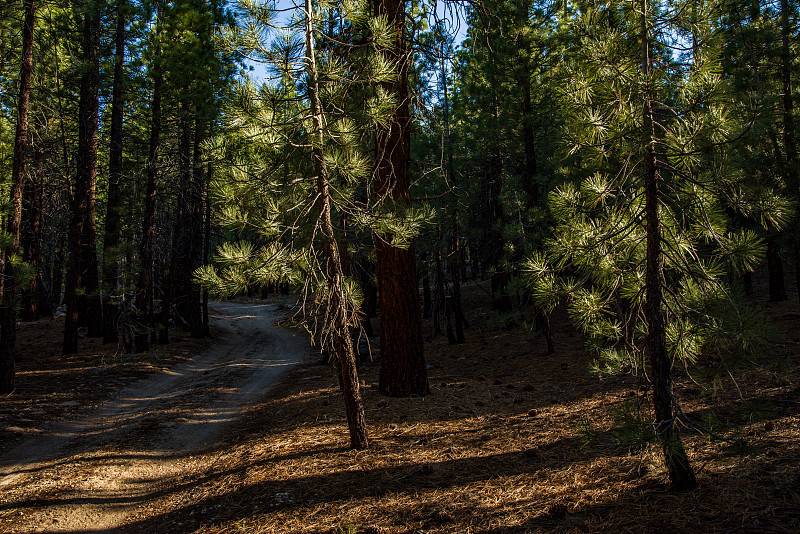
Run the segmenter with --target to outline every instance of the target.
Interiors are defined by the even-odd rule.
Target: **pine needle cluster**
[[[528,257],[522,268],[536,305],[548,313],[564,302],[572,320],[587,336],[590,350],[598,356],[593,368],[599,374],[641,370],[643,348],[647,330],[644,318],[646,239],[644,204],[645,144],[643,140],[645,102],[652,110],[651,146],[655,155],[660,193],[661,252],[667,348],[672,361],[690,365],[711,354],[723,357],[754,355],[762,345],[766,327],[745,305],[730,281],[758,266],[765,253],[765,242],[756,230],[739,225],[733,215],[738,211],[777,227],[786,224],[790,206],[778,196],[770,199],[745,187],[728,154],[730,144],[747,126],[729,116],[726,104],[730,88],[721,76],[711,15],[700,10],[690,22],[679,18],[680,6],[652,8],[654,48],[651,71],[644,73],[640,67],[639,12],[624,2],[589,6],[576,20],[582,40],[567,68],[573,83],[563,94],[571,109],[565,127],[565,181],[550,193],[548,206],[556,228],[544,248]],[[678,50],[680,43],[692,43],[691,38],[703,43],[689,59]],[[690,40],[675,40],[680,31]]]
[[[375,198],[372,184],[374,169],[374,131],[387,126],[398,104],[381,84],[394,81],[398,68],[385,52],[393,41],[393,32],[385,16],[371,16],[368,2],[315,2],[312,15],[314,67],[311,71],[304,41],[304,12],[280,15],[274,5],[245,0],[237,3],[239,25],[225,36],[230,46],[266,65],[269,77],[264,83],[242,82],[226,114],[226,130],[208,145],[217,167],[210,193],[231,239],[218,249],[213,266],[206,266],[196,272],[196,280],[217,295],[230,295],[251,287],[277,281],[304,288],[306,294],[313,294],[319,310],[324,310],[327,290],[324,241],[320,225],[319,190],[320,171],[323,167],[338,239],[368,241],[373,232],[392,235],[392,246],[406,246],[430,217],[429,210]],[[343,285],[354,326],[361,297],[357,282],[347,277]],[[316,125],[312,102],[315,95],[321,104],[321,128]],[[315,162],[315,154],[321,154],[323,161]]]

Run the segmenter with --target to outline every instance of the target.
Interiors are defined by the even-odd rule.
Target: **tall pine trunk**
[[[118,273],[117,260],[120,237],[120,221],[122,201],[121,184],[123,153],[123,120],[125,103],[123,89],[123,76],[125,41],[125,14],[126,4],[125,0],[117,0],[113,90],[112,97],[108,186],[103,256],[103,266],[105,293],[105,299],[103,308],[104,322],[104,343],[117,342],[117,329],[114,321],[118,315],[118,306],[113,304],[112,296],[118,291]]]
[[[656,419],[655,430],[662,446],[668,473],[672,488],[679,491],[696,488],[695,476],[675,424],[671,379],[671,364],[666,345],[666,330],[662,290],[664,283],[663,274],[661,225],[659,215],[660,192],[659,187],[660,179],[656,162],[654,122],[651,96],[647,92],[644,96],[643,111],[642,142],[644,151],[645,179],[646,255],[646,268],[645,315],[647,326],[646,350],[650,363],[654,410]],[[650,69],[650,54],[647,0],[642,0],[641,29],[641,74],[646,80]]]
[[[782,98],[784,154],[786,162],[786,180],[796,193],[800,192],[800,183],[798,183],[796,166],[797,162],[797,151],[794,133],[792,67],[793,58],[790,46],[791,37],[789,0],[780,0],[781,29],[781,69],[783,92]],[[800,227],[796,226],[794,233],[794,249],[798,300],[800,300]]]
[[[99,43],[100,13],[93,1],[84,8],[82,56],[85,71],[81,77],[78,128],[78,147],[75,184],[73,192],[72,211],[68,241],[69,257],[65,288],[65,300],[67,307],[64,336],[63,353],[70,354],[78,351],[79,306],[85,309],[87,321],[87,336],[98,337],[102,335],[102,317],[99,293],[99,277],[96,253],[95,200],[97,165],[99,94]]]
[[[205,205],[204,234],[203,251],[203,265],[210,265],[211,233],[211,219],[212,215],[210,195],[209,193],[212,169],[210,164],[205,175],[203,194]],[[209,300],[209,292],[204,288],[202,296],[202,323],[203,335],[210,336],[209,317],[209,310],[208,306]]]
[[[151,120],[147,167],[147,180],[145,189],[144,210],[142,224],[142,239],[140,249],[140,263],[135,304],[138,310],[144,310],[147,315],[149,327],[153,328],[154,324],[154,247],[155,225],[156,193],[158,176],[160,135],[161,131],[161,104],[163,84],[163,75],[161,69],[161,23],[163,16],[163,6],[158,2],[156,21],[156,41],[150,73],[153,79],[153,89],[150,108]],[[155,329],[150,340],[155,341]]]
[[[42,177],[33,177],[25,183],[23,190],[23,214],[20,232],[20,240],[23,250],[22,260],[30,266],[33,273],[33,277],[27,289],[23,292],[22,299],[21,319],[33,322],[43,316],[52,316],[52,308],[45,297],[42,270],[44,186]],[[37,160],[41,158],[41,152],[37,150]]]
[[[200,267],[203,257],[204,213],[203,209],[204,175],[202,160],[201,146],[205,139],[206,126],[203,117],[197,117],[195,123],[192,178],[189,201],[191,234],[190,254],[186,265],[189,288],[189,318],[191,337],[201,339],[204,335],[202,301],[202,292],[200,288],[193,280],[194,270]]]
[[[418,289],[418,281],[413,242],[405,249],[390,246],[391,236],[376,235],[376,248],[379,302],[380,312],[380,346],[381,362],[379,390],[382,394],[392,396],[426,395],[429,390],[421,330],[421,316]],[[378,132],[376,142],[375,191],[379,199],[389,198],[398,203],[410,203],[410,127],[408,80],[408,56],[406,43],[405,0],[376,0],[376,15],[385,15],[396,32],[391,54],[399,69],[395,83],[386,83],[386,90],[395,97],[398,105],[389,126]]]
[[[444,103],[443,110],[445,130],[445,149],[447,160],[447,178],[452,183],[453,191],[451,202],[451,226],[450,269],[453,287],[452,308],[454,315],[455,343],[465,343],[464,328],[464,319],[462,306],[461,291],[462,257],[460,245],[460,227],[458,217],[459,193],[457,179],[455,172],[450,123],[450,104],[448,88],[447,72],[443,58],[441,70],[442,74]],[[445,57],[444,52],[440,56]]]
[[[33,37],[35,18],[35,0],[25,0],[24,5],[23,47],[20,71],[20,89],[17,112],[10,201],[11,207],[6,229],[11,237],[11,242],[4,252],[4,279],[0,285],[2,292],[2,300],[0,304],[0,394],[10,393],[15,389],[16,322],[15,304],[16,292],[14,273],[11,259],[18,251],[22,210],[22,197],[28,142],[28,133],[31,81],[33,62]]]

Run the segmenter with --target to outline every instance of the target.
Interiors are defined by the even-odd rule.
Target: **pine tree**
[[[82,48],[83,72],[81,76],[77,166],[74,188],[68,241],[70,258],[68,265],[65,288],[65,302],[67,306],[63,348],[63,354],[72,354],[78,351],[78,339],[79,313],[84,310],[88,327],[87,335],[97,337],[102,335],[102,318],[99,291],[99,276],[96,249],[96,225],[95,212],[98,144],[99,100],[100,24],[101,13],[97,2],[89,2],[82,10],[83,39]]]
[[[7,237],[3,252],[4,267],[2,284],[0,284],[0,295],[2,299],[0,306],[0,394],[8,393],[14,390],[15,383],[16,333],[16,301],[17,285],[21,286],[19,276],[15,273],[20,237],[20,230],[22,215],[22,198],[28,143],[28,130],[33,60],[33,44],[35,17],[35,0],[25,0],[24,5],[24,12],[22,54],[14,145],[14,158],[12,172],[11,197],[11,212],[7,222]]]
[[[379,85],[396,79],[396,65],[381,52],[391,44],[392,33],[385,17],[370,17],[364,5],[355,1],[338,7],[308,3],[270,48],[263,41],[266,24],[275,24],[273,11],[251,2],[240,2],[242,26],[229,36],[235,47],[267,63],[275,79],[256,88],[252,83],[242,84],[228,116],[226,135],[215,137],[212,153],[220,158],[211,188],[223,222],[242,239],[220,245],[216,258],[217,269],[207,266],[195,273],[202,285],[216,293],[230,294],[249,286],[261,287],[276,281],[304,287],[310,309],[309,325],[325,351],[336,356],[353,448],[363,448],[368,444],[350,331],[359,325],[360,292],[354,279],[345,276],[341,231],[333,226],[333,221],[348,220],[354,231],[392,234],[392,246],[407,246],[419,226],[420,213],[408,210],[405,217],[397,216],[391,204],[373,205],[366,194],[372,168],[366,151],[372,130],[388,125],[398,103]],[[327,21],[325,35],[320,30],[321,21]]]
[[[570,315],[589,337],[589,345],[599,356],[598,369],[609,371],[644,365],[640,356],[647,355],[655,415],[654,430],[663,450],[672,488],[682,490],[694,488],[696,481],[676,427],[680,409],[670,386],[675,363],[692,364],[714,347],[721,356],[757,350],[758,326],[747,310],[737,305],[725,283],[728,270],[751,271],[765,252],[763,242],[754,232],[734,225],[725,212],[726,200],[737,182],[728,157],[729,142],[745,127],[731,120],[726,109],[728,86],[719,74],[719,59],[712,7],[703,3],[666,5],[644,1],[589,5],[575,21],[575,32],[583,36],[570,73],[575,83],[567,90],[572,106],[566,134],[571,146],[565,166],[580,184],[566,182],[550,195],[550,207],[557,224],[546,255],[534,254],[527,265],[534,300],[546,311],[554,308],[560,297],[566,298]],[[696,45],[687,56],[675,51],[678,35],[693,35]]]
[[[113,90],[111,116],[111,125],[109,155],[109,165],[104,237],[103,242],[103,271],[104,293],[103,313],[104,329],[104,343],[117,342],[117,330],[115,322],[119,312],[111,297],[118,291],[117,261],[121,230],[120,225],[122,196],[123,132],[125,97],[123,89],[124,79],[124,62],[126,38],[127,0],[118,0],[115,8],[116,14]]]

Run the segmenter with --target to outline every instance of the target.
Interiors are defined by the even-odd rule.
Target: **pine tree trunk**
[[[788,0],[780,0],[781,28],[781,59],[782,89],[783,134],[786,165],[787,182],[793,187],[796,193],[800,192],[800,182],[798,182],[796,166],[797,162],[797,151],[794,133],[792,67],[791,39],[790,14],[791,9]],[[796,277],[798,300],[800,300],[800,226],[795,225],[793,240],[796,272]],[[800,215],[800,208],[796,211]]]
[[[66,311],[63,353],[70,354],[78,351],[79,306],[84,309],[87,320],[87,335],[91,337],[102,337],[102,317],[99,293],[99,280],[96,250],[95,196],[97,170],[98,119],[99,107],[99,38],[100,18],[99,9],[92,3],[85,8],[83,34],[83,59],[85,70],[81,78],[78,129],[78,147],[75,184],[73,192],[72,213],[68,242],[69,256],[65,289]]]
[[[103,265],[105,296],[103,308],[104,320],[104,343],[112,343],[117,341],[116,319],[119,314],[119,307],[112,302],[112,295],[118,291],[117,249],[120,239],[120,220],[122,200],[121,181],[123,154],[123,121],[125,101],[123,91],[123,76],[126,20],[125,16],[126,0],[118,0],[117,4],[113,87],[111,119],[108,187],[103,256]]]
[[[2,299],[0,303],[0,394],[7,394],[15,389],[16,329],[16,320],[15,303],[16,291],[13,267],[10,258],[18,252],[22,211],[22,197],[28,141],[28,132],[32,69],[33,65],[33,36],[35,20],[35,0],[25,0],[23,5],[25,14],[23,30],[23,46],[20,73],[20,90],[17,111],[10,201],[11,207],[6,230],[11,235],[11,243],[4,252],[4,279],[0,288]]]
[[[421,330],[421,320],[415,252],[413,242],[405,250],[390,245],[391,237],[377,235],[376,242],[379,304],[380,308],[380,343],[381,363],[379,390],[382,394],[392,396],[426,395],[429,391]],[[379,198],[390,198],[396,202],[410,202],[409,152],[410,148],[408,77],[408,59],[406,41],[405,0],[376,0],[376,14],[387,16],[390,26],[396,29],[395,41],[390,54],[398,65],[398,76],[395,83],[386,84],[386,90],[396,98],[398,106],[389,127],[378,132],[376,144],[375,192]]]
[[[453,288],[452,305],[454,316],[455,338],[455,342],[460,344],[465,342],[464,329],[464,318],[461,300],[460,261],[460,254],[457,233],[454,233],[453,242],[453,252],[451,258],[451,273]],[[456,228],[457,232],[457,225],[453,224]]]
[[[771,302],[777,302],[787,300],[787,295],[784,282],[784,277],[783,264],[780,255],[780,248],[777,244],[775,235],[767,238],[767,252],[768,280],[770,299]]]
[[[423,307],[422,318],[427,319],[431,317],[432,309],[432,300],[430,282],[430,278],[427,274],[422,278],[423,292]]]
[[[189,287],[189,316],[191,338],[202,338],[204,335],[202,305],[202,292],[200,288],[193,280],[193,272],[200,267],[203,256],[204,213],[203,208],[204,172],[202,164],[201,146],[205,139],[205,122],[203,118],[198,116],[195,122],[192,180],[190,187],[190,220],[191,236],[189,254],[186,265],[186,276]]]
[[[190,326],[191,300],[191,264],[192,248],[194,241],[193,214],[193,176],[194,170],[192,160],[193,150],[193,125],[188,102],[184,102],[182,106],[180,124],[181,133],[178,148],[179,172],[179,186],[177,198],[177,207],[174,224],[175,239],[173,240],[171,278],[173,289],[173,299],[176,315],[176,325]]]
[[[209,164],[203,186],[203,190],[205,205],[204,237],[203,250],[203,265],[209,265],[210,261],[211,237],[211,219],[212,215],[211,204],[209,193],[209,186],[211,178],[212,168]],[[208,303],[209,303],[209,291],[204,289],[202,297],[202,320],[203,336],[210,336]]]
[[[455,343],[464,343],[464,320],[461,299],[462,253],[460,246],[460,227],[458,219],[459,205],[459,192],[455,171],[450,124],[450,102],[449,97],[447,71],[442,59],[442,72],[444,103],[443,110],[445,130],[445,150],[447,157],[447,176],[453,187],[453,193],[451,203],[451,234],[450,269],[453,287],[451,305],[454,315]],[[445,53],[441,53],[443,59],[445,57]]]
[[[646,257],[646,269],[645,316],[647,327],[646,351],[650,362],[654,409],[656,418],[655,430],[662,445],[667,469],[672,489],[679,491],[696,488],[695,476],[675,424],[671,379],[671,364],[666,345],[666,330],[662,291],[663,283],[661,245],[661,226],[659,216],[659,179],[656,163],[654,143],[655,139],[653,115],[650,98],[647,94],[643,106],[643,121],[642,138],[644,151],[645,177]],[[641,74],[647,79],[650,67],[650,56],[647,0],[642,0],[641,29]]]
[[[41,269],[43,238],[43,227],[42,223],[44,195],[44,185],[39,178],[34,182],[29,181],[24,187],[23,202],[23,212],[20,241],[23,248],[22,260],[31,267],[34,273],[29,287],[23,292],[21,316],[22,320],[33,321],[43,316],[52,316],[52,309],[44,294],[43,278]]]
[[[176,242],[180,239],[179,224],[173,223],[172,250],[173,252],[170,258],[169,267],[164,266],[163,272],[161,278],[162,294],[161,303],[161,307],[158,324],[158,343],[164,345],[169,344],[169,328],[174,295],[175,293],[175,284],[173,274],[178,268],[175,252],[177,248]]]
[[[161,24],[163,16],[163,6],[158,2],[156,25],[156,44],[150,73],[153,78],[153,91],[150,109],[151,113],[151,123],[147,169],[147,179],[145,191],[144,208],[142,227],[142,238],[140,250],[140,270],[137,286],[137,293],[135,303],[137,309],[146,311],[151,327],[154,322],[154,247],[155,225],[156,191],[158,176],[158,165],[161,125],[161,108],[163,77],[160,65],[161,61],[161,50],[160,46]]]
[[[368,447],[368,437],[364,411],[350,332],[350,318],[349,307],[344,290],[344,277],[338,245],[332,224],[329,182],[324,155],[324,144],[322,108],[319,98],[319,92],[313,44],[314,39],[311,20],[312,12],[311,0],[305,0],[306,15],[305,38],[307,71],[310,79],[309,90],[313,120],[318,142],[313,149],[314,162],[317,173],[317,207],[319,215],[318,223],[323,242],[325,271],[324,276],[327,282],[328,296],[328,307],[325,318],[325,330],[333,337],[333,345],[340,367],[341,386],[343,393],[350,437],[351,449],[363,449]]]
[[[536,180],[537,169],[536,148],[533,127],[533,110],[531,94],[530,73],[528,69],[524,69],[520,74],[520,84],[522,91],[522,99],[521,103],[522,115],[522,125],[524,156],[524,164],[522,176],[522,185],[527,197],[526,207],[531,208],[539,204],[539,192]]]
[[[435,338],[441,335],[441,327],[440,318],[445,312],[445,303],[446,293],[444,283],[444,279],[442,261],[442,256],[439,244],[440,240],[439,233],[437,229],[437,244],[436,251],[435,274],[434,300],[433,311],[433,334]]]
[[[62,292],[64,273],[66,239],[63,235],[58,241],[54,253],[53,265],[51,277],[51,303],[57,308],[62,304]]]

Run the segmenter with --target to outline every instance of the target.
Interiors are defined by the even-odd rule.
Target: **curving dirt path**
[[[150,498],[158,495],[160,486],[191,470],[192,454],[212,445],[224,433],[226,424],[236,419],[242,409],[256,402],[284,371],[303,360],[309,352],[307,339],[271,325],[278,315],[274,307],[254,304],[212,303],[209,316],[219,339],[204,352],[168,371],[137,382],[120,391],[115,398],[80,420],[44,425],[39,434],[0,457],[0,512],[13,514],[12,523],[2,525],[12,532],[104,532],[125,524],[127,519],[146,512]]]

